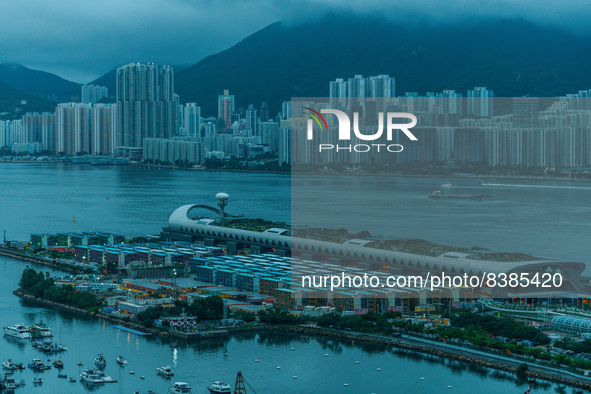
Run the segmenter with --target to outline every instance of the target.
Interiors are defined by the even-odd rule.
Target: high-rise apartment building
[[[117,108],[116,104],[97,104],[91,107],[91,143],[90,154],[96,154],[109,155],[115,152],[116,127],[117,115]]]
[[[98,86],[90,84],[91,85],[83,85],[81,88],[81,102],[85,104],[95,104],[103,98],[108,97],[108,88],[104,86]]]
[[[493,108],[494,92],[491,90],[489,90],[485,87],[475,87],[474,90],[469,90],[467,93],[467,113],[472,114],[483,117],[493,116]]]
[[[117,130],[116,147],[124,147],[141,148],[143,138],[171,138],[176,134],[177,118],[177,110],[174,92],[174,75],[173,68],[169,66],[159,67],[153,63],[144,64],[136,63],[131,63],[117,69]]]
[[[55,114],[56,130],[56,140],[55,149],[57,153],[63,153],[69,155],[74,155],[78,153],[90,153],[91,141],[91,116],[90,105],[81,103],[62,103],[57,106]]]
[[[235,108],[235,100],[234,95],[230,95],[228,90],[224,90],[224,94],[218,96],[218,118],[223,120],[226,128],[231,128],[232,120],[232,114]]]
[[[187,103],[184,108],[183,112],[184,118],[183,122],[184,128],[184,135],[192,138],[201,137],[200,133],[201,127],[201,107],[197,106],[196,103]]]
[[[27,136],[27,142],[37,142],[42,144],[43,150],[55,152],[55,113],[44,113],[40,114],[36,113],[26,113],[22,118],[24,131]]]
[[[248,135],[251,136],[258,136],[258,122],[257,111],[251,103],[246,111],[246,130],[250,130]]]

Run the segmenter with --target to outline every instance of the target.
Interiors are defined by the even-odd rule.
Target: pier
[[[187,340],[201,339],[218,338],[225,338],[229,336],[228,330],[218,329],[212,328],[214,329],[206,329],[186,332],[186,331],[169,330],[169,334],[170,336]]]
[[[132,333],[137,335],[144,336],[152,335],[152,333],[147,333],[138,331],[121,326],[117,325],[113,325],[113,327],[124,331]]]

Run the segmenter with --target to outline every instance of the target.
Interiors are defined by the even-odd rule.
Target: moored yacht
[[[216,381],[211,384],[208,388],[209,392],[213,394],[228,394],[232,392],[230,385],[228,383],[220,381]]]
[[[191,393],[191,388],[188,383],[184,382],[173,382],[169,389],[169,393],[178,394],[184,394]]]
[[[102,376],[102,371],[94,370],[84,370],[80,375],[80,380],[84,382],[93,383],[103,383]]]
[[[157,374],[161,375],[165,377],[170,377],[174,376],[174,372],[172,370],[170,366],[162,366],[157,368]]]
[[[42,321],[39,322],[34,324],[27,328],[31,331],[32,336],[37,338],[42,337],[52,337],[53,335],[50,328]]]
[[[17,338],[23,339],[27,339],[31,338],[31,334],[27,327],[22,324],[18,324],[11,326],[2,328],[4,329],[5,336],[6,335]]]

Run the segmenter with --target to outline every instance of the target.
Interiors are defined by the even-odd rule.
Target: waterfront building
[[[203,144],[199,141],[194,140],[170,139],[146,138],[143,142],[142,159],[145,161],[151,161],[159,163],[176,164],[203,164],[206,157]]]
[[[94,155],[112,155],[115,151],[117,116],[117,104],[97,104],[91,107],[91,144],[90,153]]]
[[[45,112],[41,114],[37,113],[28,113],[23,115],[22,119],[24,131],[27,136],[27,142],[36,142],[41,143],[43,150],[55,152],[55,141],[56,137],[55,130],[55,113]]]
[[[92,122],[91,119],[91,107],[89,104],[77,103],[60,103],[56,108],[55,114],[56,130],[56,135],[55,152],[70,155],[75,155],[79,153],[90,153],[92,144],[91,133]]]

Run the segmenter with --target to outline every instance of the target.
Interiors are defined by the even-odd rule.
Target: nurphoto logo
[[[385,116],[383,112],[378,112],[378,121],[377,130],[372,130],[373,134],[365,134],[360,131],[359,126],[359,112],[353,112],[353,132],[355,137],[362,141],[376,141],[382,138],[384,133],[384,118],[386,118],[386,139],[389,143],[394,137],[394,131],[399,130],[403,132],[409,140],[414,141],[418,140],[413,133],[409,130],[417,124],[417,118],[412,113],[396,112],[387,112]],[[338,123],[338,141],[350,141],[352,137],[351,128],[351,121],[349,115],[343,111],[334,109],[321,109],[320,112],[308,107],[303,108],[311,112],[307,113],[311,118],[307,122],[307,140],[314,140],[314,122],[318,125],[321,130],[329,130],[326,120],[322,114],[332,114],[336,116]],[[382,150],[395,153],[403,151],[403,146],[399,144],[374,143],[370,144],[365,143],[350,145],[344,145],[325,143],[319,144],[319,152],[326,150],[330,150],[356,152],[362,153],[374,150],[378,152]],[[401,123],[395,123],[407,118],[411,122]]]

